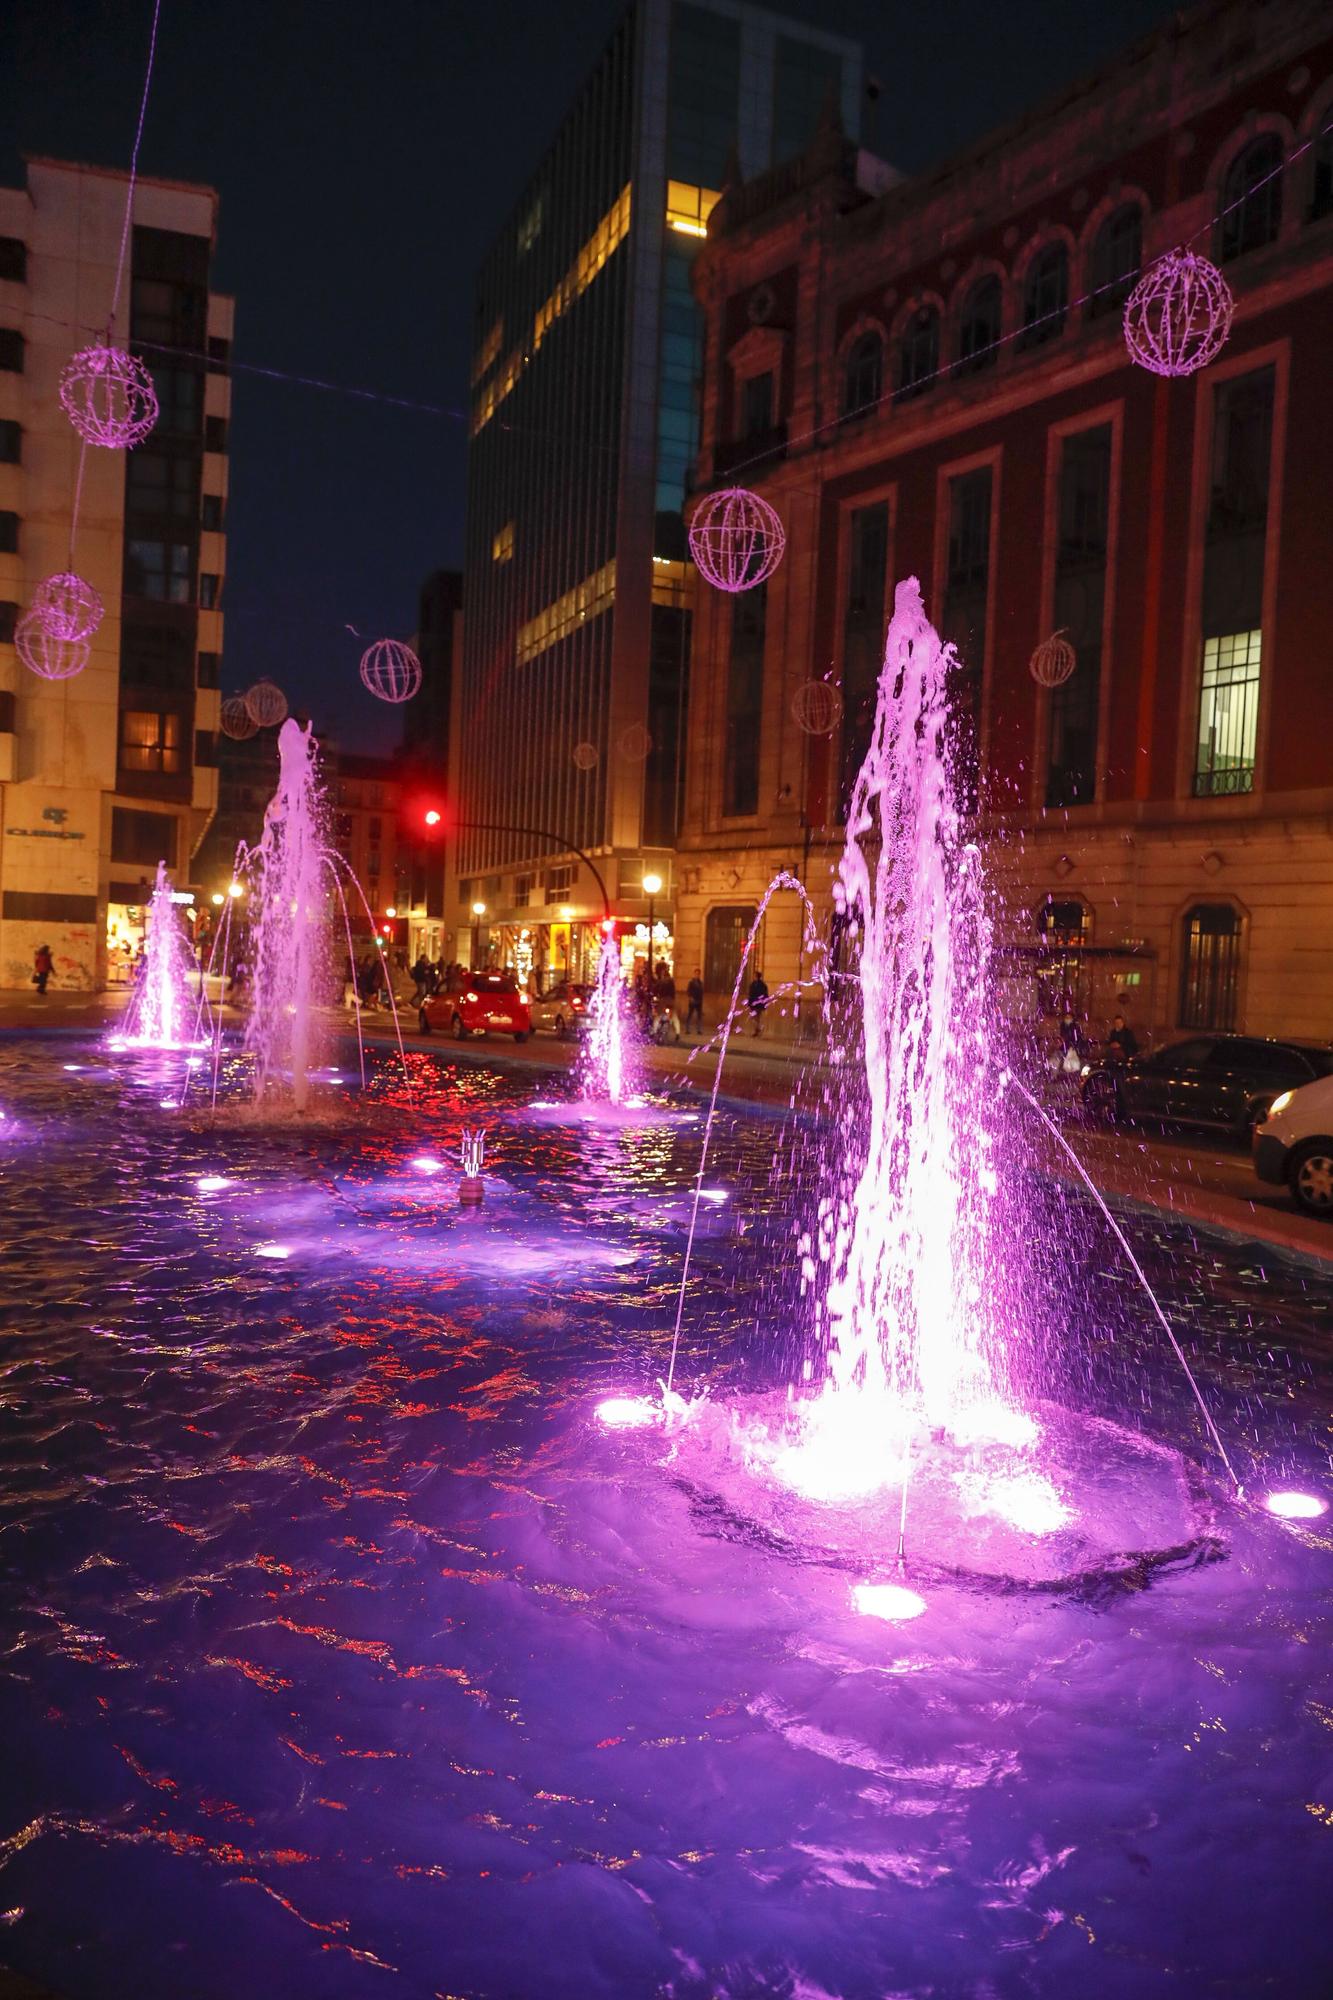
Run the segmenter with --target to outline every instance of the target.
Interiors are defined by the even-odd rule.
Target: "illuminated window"
[[[706,236],[708,218],[720,197],[718,191],[675,180],[669,180],[666,217],[668,227],[682,234],[700,237]]]
[[[1261,631],[1251,630],[1204,640],[1199,727],[1194,784],[1195,795],[1210,796],[1249,793],[1254,783],[1261,662]]]
[[[695,597],[696,572],[691,562],[653,556],[652,600],[654,604],[678,608],[692,608]]]
[[[516,648],[517,661],[525,664],[612,606],[615,595],[616,565],[614,559],[597,572],[569,591],[518,629]]]
[[[520,256],[526,254],[532,247],[541,233],[544,218],[545,198],[544,193],[538,195],[520,223],[517,232],[517,249]]]
[[[475,385],[494,363],[500,353],[503,337],[503,317],[498,317],[478,349],[474,362],[471,381]]]
[[[158,773],[173,773],[183,770],[183,757],[181,717],[177,714],[125,709],[121,716],[120,764],[123,770]]]
[[[129,595],[164,602],[189,603],[192,596],[192,552],[188,544],[144,539],[130,539],[126,545],[124,588]]]
[[[492,544],[492,560],[497,563],[505,563],[512,559],[514,551],[514,523],[511,519],[494,536]]]

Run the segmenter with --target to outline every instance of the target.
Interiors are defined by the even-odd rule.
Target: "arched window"
[[[1197,904],[1187,911],[1182,921],[1182,956],[1179,1024],[1183,1027],[1229,1032],[1236,1026],[1242,932],[1242,917],[1230,904]]]
[[[995,365],[1001,332],[1002,300],[1001,280],[996,274],[990,274],[977,280],[965,297],[959,317],[958,352],[955,373],[960,375],[980,371]]]
[[[1139,275],[1142,261],[1142,215],[1138,202],[1126,202],[1117,207],[1102,223],[1094,239],[1090,261],[1088,318],[1120,311]]]
[[[1024,286],[1022,346],[1028,348],[1040,345],[1058,336],[1063,330],[1068,303],[1068,253],[1064,242],[1055,242],[1038,251],[1029,264]]]
[[[1232,161],[1221,183],[1218,224],[1218,261],[1225,263],[1274,241],[1277,237],[1281,221],[1283,144],[1277,133],[1261,133],[1244,146]]]
[[[1316,220],[1333,212],[1333,101],[1321,113],[1318,132],[1313,145],[1310,220]]]
[[[872,409],[880,399],[883,377],[883,343],[878,332],[869,328],[854,341],[847,355],[844,368],[842,415],[848,416]]]
[[[898,378],[895,401],[907,400],[922,393],[932,385],[939,369],[940,317],[937,307],[928,304],[923,306],[909,319],[900,337],[898,351]]]

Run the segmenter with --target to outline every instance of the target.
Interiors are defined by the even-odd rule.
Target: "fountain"
[[[604,935],[599,957],[597,976],[589,1008],[587,1037],[580,1067],[583,1100],[614,1106],[622,1104],[627,1094],[623,981],[619,945],[613,930]]]
[[[207,1027],[207,1004],[200,985],[196,955],[172,890],[165,862],[159,861],[147,917],[143,960],[136,974],[122,1030],[114,1039],[115,1046],[168,1050],[200,1045],[201,1030]]]

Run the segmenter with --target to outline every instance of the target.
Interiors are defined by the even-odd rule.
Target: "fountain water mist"
[[[324,870],[327,854],[323,839],[325,804],[317,769],[313,729],[288,718],[279,730],[280,781],[266,811],[260,845],[242,863],[251,880],[253,955],[251,1010],[245,1040],[257,1057],[257,1096],[265,1096],[285,1073],[290,1075],[293,1102],[298,1110],[306,1109],[312,1056],[313,1009],[329,978],[323,919]]]
[[[603,937],[595,986],[589,1010],[587,1040],[581,1067],[584,1098],[615,1104],[623,1103],[627,1090],[622,974],[619,944],[613,931]]]
[[[195,953],[178,905],[174,901],[165,862],[159,861],[148,913],[143,958],[127,1008],[122,1038],[130,1046],[167,1049],[187,1046],[199,1038],[207,1005],[200,991],[197,998],[198,968]]]

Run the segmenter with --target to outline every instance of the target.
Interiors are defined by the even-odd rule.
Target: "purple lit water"
[[[619,944],[613,932],[603,936],[594,988],[589,1002],[587,1032],[580,1062],[583,1099],[591,1104],[621,1105],[633,1086],[628,1076],[624,987]]]
[[[821,1995],[1128,2000],[1213,1991],[1312,2000],[1326,1991],[1333,1553],[1328,1527],[1232,1506],[1214,1481],[1216,1550],[1076,1589],[1015,1589],[940,1578],[910,1622],[887,1624],[857,1592],[881,1549],[798,1544],[689,1478],[668,1442],[594,1424],[599,1397],[650,1390],[663,1371],[700,1127],[517,1129],[528,1081],[412,1051],[413,1105],[387,1063],[347,1129],[265,1130],[158,1111],[159,1058],[100,1064],[94,1043],[0,1039],[0,1100],[12,1115],[0,1157],[12,1304],[0,1336],[0,1734],[0,1960],[71,2000],[426,2000],[730,2000]],[[1122,1216],[1252,1489],[1327,1493],[1333,1287],[1321,1277]],[[690,1295],[692,1381],[719,1407],[757,1401],[799,1364],[801,1311],[788,1215],[813,1196],[817,1135],[807,1124],[718,1113],[707,1181],[730,1200],[702,1208]],[[1069,1406],[1134,1426],[1209,1476],[1214,1459],[1187,1386],[1099,1219],[1084,1202],[1024,1179],[1032,1320],[1061,1361]],[[462,1130],[487,1130],[486,1205],[457,1208]],[[227,1058],[222,1093],[249,1090],[248,1064]]]

